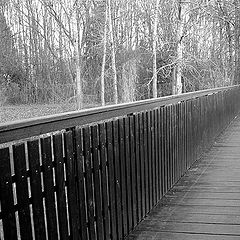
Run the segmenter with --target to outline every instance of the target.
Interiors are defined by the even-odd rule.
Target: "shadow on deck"
[[[232,123],[220,136],[216,141],[211,149],[198,161],[193,165],[185,175],[165,196],[162,200],[136,228],[127,239],[142,239],[187,240],[203,239],[210,240],[225,240],[240,239],[240,117],[237,117]]]

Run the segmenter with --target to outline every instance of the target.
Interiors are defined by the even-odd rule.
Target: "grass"
[[[5,123],[11,121],[19,120],[23,119],[27,119],[35,117],[50,115],[60,113],[72,111],[76,110],[75,104],[35,104],[33,105],[12,105],[0,106],[0,123]],[[87,105],[89,106],[85,106],[85,108],[89,108],[97,105]]]

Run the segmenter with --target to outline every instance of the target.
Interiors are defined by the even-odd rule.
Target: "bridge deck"
[[[197,239],[210,240],[225,240],[240,239],[240,117],[238,117],[217,140],[211,149],[204,155],[202,159],[195,163],[182,179],[176,185],[151,212],[136,228],[129,237],[128,239],[144,239],[148,240],[153,239],[170,240],[193,240]]]

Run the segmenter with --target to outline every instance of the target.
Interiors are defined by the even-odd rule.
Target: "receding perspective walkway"
[[[144,239],[149,240],[153,239],[170,240],[227,240],[240,240],[240,117],[237,117],[232,123],[221,135],[216,141],[212,148],[197,162],[196,162],[186,174],[171,190],[140,224],[136,228],[129,237],[128,239]]]

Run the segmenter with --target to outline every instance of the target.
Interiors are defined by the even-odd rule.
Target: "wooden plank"
[[[154,133],[155,149],[154,148],[155,154],[155,165],[156,183],[156,202],[157,204],[160,198],[160,174],[159,169],[160,171],[159,164],[159,131],[159,123],[158,125],[159,119],[159,109],[155,109],[157,110],[154,110],[154,120],[155,118],[154,125],[154,129],[155,129]]]
[[[180,240],[217,240],[221,239],[228,240],[238,240],[239,238],[239,236],[227,235],[223,235],[223,236],[216,234],[218,235],[208,234],[204,234],[206,233],[200,234],[183,233],[169,232],[158,232],[148,231],[144,232],[144,234],[140,231],[136,231],[136,233],[132,234],[128,239],[128,240],[139,239],[147,239],[150,237],[153,239],[158,239],[171,240],[175,239]]]
[[[171,173],[170,156],[170,110],[169,106],[166,106],[166,140],[165,138],[166,144],[166,158],[167,174],[167,186],[166,190],[168,191],[170,189],[171,183]]]
[[[68,185],[67,184],[68,204],[69,217],[70,229],[70,234],[72,239],[79,239],[79,215],[77,197],[76,175],[76,163],[74,154],[75,150],[73,139],[73,133],[72,131],[68,131],[64,133],[64,140],[66,159],[66,178]]]
[[[177,125],[176,134],[176,175],[177,173],[176,179],[179,180],[181,176],[181,165],[182,159],[181,150],[182,146],[181,137],[182,122],[181,115],[181,103],[178,103],[176,107],[176,121]]]
[[[153,172],[152,159],[152,145],[151,128],[151,111],[147,111],[149,112],[146,112],[147,122],[147,135],[148,151],[147,150],[148,154],[147,160],[148,162],[148,168],[149,186],[149,208],[152,209],[153,205],[153,177],[152,170]]]
[[[140,115],[139,113],[139,129],[140,149],[140,159],[141,183],[141,202],[142,204],[141,209],[142,209],[141,213],[141,218],[143,218],[145,216],[146,212],[146,200],[145,195],[146,191],[145,184],[145,170],[144,163],[145,165],[144,147],[144,128],[143,124],[144,118],[143,120],[144,116],[142,112]]]
[[[116,202],[115,183],[114,164],[114,158],[113,139],[113,127],[112,122],[108,122],[106,123],[107,135],[107,147],[108,167],[108,173],[109,183],[108,181],[109,189],[109,198],[110,216],[111,236],[113,239],[117,239],[117,221]]]
[[[58,238],[57,229],[57,221],[56,217],[55,200],[54,190],[53,173],[52,151],[51,148],[51,137],[49,137],[41,139],[41,151],[42,159],[43,175],[43,179],[45,198],[46,217],[47,219],[47,227],[48,239],[51,240],[56,239]]]
[[[0,170],[1,174],[0,175],[0,191],[1,211],[2,217],[3,231],[4,239],[11,239],[16,240],[18,239],[17,234],[17,232],[15,214],[14,206],[13,191],[10,161],[10,155],[9,148],[2,148],[4,149],[0,149],[0,161],[1,159]]]
[[[87,231],[88,233],[86,206],[85,201],[86,203],[86,187],[84,181],[85,183],[84,172],[85,166],[83,148],[83,142],[82,137],[83,139],[82,129],[80,128],[76,128],[75,131],[76,150],[76,154],[77,176],[78,196],[79,212],[79,217],[80,229],[81,239],[87,239]]]
[[[167,232],[191,233],[200,234],[205,233],[205,234],[226,235],[236,235],[240,237],[240,230],[239,225],[233,225],[215,224],[211,224],[203,223],[205,224],[197,223],[182,223],[174,222],[174,224],[170,223],[163,226],[161,222],[155,221],[148,221],[146,220],[143,228],[141,225],[136,229],[141,230],[149,230],[157,232],[162,232],[160,231]]]
[[[167,161],[167,154],[166,156],[167,148],[167,144],[166,135],[167,129],[166,120],[167,122],[166,115],[166,108],[165,106],[162,110],[162,128],[163,132],[162,145],[163,150],[162,151],[163,157],[162,155],[163,172],[163,196],[167,191],[168,172]]]
[[[133,219],[132,217],[133,222],[133,226],[134,228],[137,224],[137,212],[136,187],[136,157],[135,146],[135,142],[134,121],[133,116],[130,116],[129,119],[129,124],[130,130],[129,128],[130,138],[130,154],[131,172],[131,185],[132,197],[132,213]]]
[[[172,105],[171,105],[167,107],[168,111],[168,144],[168,150],[169,172],[169,188],[171,188],[173,184],[173,171],[174,167],[173,162],[173,118],[172,109]]]
[[[156,203],[156,166],[155,149],[155,128],[154,130],[155,123],[154,125],[155,117],[154,111],[153,109],[150,113],[150,122],[151,140],[151,167],[152,173],[151,171],[152,177],[152,205],[154,206]]]
[[[136,192],[137,210],[137,222],[141,221],[142,217],[141,207],[142,207],[141,188],[141,168],[140,149],[141,148],[140,141],[140,128],[139,123],[140,115],[138,114],[136,115],[134,115],[134,123],[135,141],[135,159],[136,165],[135,163],[136,169]]]
[[[53,150],[55,166],[55,177],[57,189],[56,187],[57,204],[58,216],[59,229],[60,239],[67,239],[68,237],[68,226],[67,215],[66,196],[65,189],[64,166],[63,147],[63,143],[62,134],[58,134],[53,136]]]
[[[26,170],[26,160],[25,147],[24,143],[19,145],[14,145],[13,147],[13,151],[14,169],[16,181],[16,192],[17,194],[18,212],[21,238],[26,239],[32,239],[32,234],[31,221],[29,204],[28,187],[27,177]]]
[[[178,212],[177,213],[172,215],[168,214],[163,214],[161,215],[153,213],[147,218],[146,219],[151,221],[155,221],[162,222],[162,224],[164,224],[168,223],[168,224],[176,222],[183,223],[198,223],[219,224],[232,224],[239,225],[240,223],[239,217],[237,215],[233,215],[229,214],[228,215],[220,214],[209,214],[193,213],[185,212],[187,213]]]
[[[122,211],[123,229],[123,236],[126,236],[128,232],[128,222],[127,203],[128,199],[127,198],[127,180],[126,171],[125,152],[124,132],[124,119],[122,118],[120,119],[119,120],[119,139],[120,141],[119,146],[120,160],[121,178],[121,193],[122,207]]]
[[[101,194],[100,177],[100,162],[98,150],[99,144],[98,127],[99,126],[95,125],[91,127],[92,152],[93,170],[94,190],[95,209],[96,221],[96,225],[97,237],[99,240],[104,239],[103,219],[102,212],[102,198]]]
[[[129,118],[127,117],[128,118],[124,118],[124,126],[125,140],[124,138],[125,146],[125,157],[126,175],[126,179],[127,185],[126,183],[127,193],[127,205],[128,223],[128,232],[130,232],[131,231],[133,227],[132,216],[132,200],[131,181],[131,173],[130,154],[130,145],[129,126]]]
[[[120,170],[120,165],[119,146],[119,127],[117,119],[116,121],[113,121],[113,143],[114,161],[114,165],[115,179],[114,184],[115,182],[116,203],[117,226],[118,238],[121,239],[123,235],[122,218],[122,214],[121,207],[122,209],[121,192],[121,188],[120,183],[121,185]]]
[[[39,152],[39,140],[32,140],[34,141],[30,141],[27,143],[28,155],[29,162],[30,178],[30,183],[31,193],[32,203],[33,215],[34,227],[35,239],[38,240],[42,240],[46,239],[45,221],[44,218],[43,197],[42,193],[41,176],[40,160],[39,157],[40,157]]]
[[[174,188],[169,192],[167,193],[166,197],[183,197],[199,199],[221,199],[236,200],[240,200],[240,192],[210,192],[205,190],[207,189],[200,190],[202,189],[198,189],[198,191],[178,191]],[[209,190],[211,190],[210,188]]]
[[[96,235],[95,228],[94,209],[93,183],[92,176],[92,170],[91,151],[91,146],[90,131],[90,127],[88,126],[83,128],[83,136],[84,156],[84,166],[86,177],[85,176],[86,186],[86,203],[87,207],[88,223],[88,233],[89,239],[95,239]]]
[[[159,156],[160,178],[160,198],[162,198],[164,193],[164,151],[163,134],[163,108],[160,108],[159,111]]]
[[[149,164],[148,159],[148,140],[147,136],[148,132],[147,127],[147,115],[145,111],[143,114],[143,125],[144,129],[143,133],[144,147],[144,161],[145,177],[144,176],[145,184],[144,182],[145,188],[145,210],[146,208],[145,214],[149,212],[150,208],[149,187],[149,172],[148,168]]]
[[[109,215],[108,206],[109,208],[108,197],[107,186],[108,182],[107,175],[107,168],[106,149],[106,136],[105,125],[106,124],[102,123],[100,124],[99,125],[99,134],[100,154],[101,174],[101,180],[102,200],[103,216],[104,232],[104,236],[106,240],[110,239],[110,228]]]

